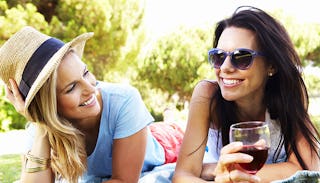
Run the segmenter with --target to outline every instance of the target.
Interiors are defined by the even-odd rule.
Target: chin
[[[100,106],[96,106],[93,110],[92,108],[92,111],[89,113],[95,116],[100,114],[101,110]]]
[[[228,94],[223,94],[222,92],[222,96],[225,100],[230,101],[234,101],[238,98],[237,97],[231,94],[232,95]]]

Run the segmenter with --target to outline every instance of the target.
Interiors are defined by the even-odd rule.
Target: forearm
[[[200,176],[196,174],[192,174],[192,173],[180,170],[175,172],[174,176],[172,180],[173,183],[199,183],[210,182],[214,182],[214,177],[215,179],[214,173],[213,173],[216,166],[216,164],[214,163],[207,163],[202,165],[202,168]],[[199,172],[200,174],[200,171]]]
[[[112,178],[106,181],[102,182],[103,183],[136,183],[139,181],[137,180],[126,180],[125,176],[124,178]]]
[[[125,181],[120,180],[116,179],[112,179],[104,182],[102,183],[124,183]]]
[[[261,178],[262,182],[270,182],[276,180],[285,179],[293,175],[297,171],[302,169],[294,163],[287,162],[283,162],[283,163],[270,164],[264,165],[264,167],[256,174]]]
[[[193,175],[191,175],[179,173],[176,172],[172,180],[173,183],[200,183],[215,182],[213,181],[207,181],[199,177],[197,177]]]
[[[25,155],[24,159],[23,168],[22,166],[21,182],[26,183],[49,183],[53,182],[53,175],[50,166],[44,170],[31,173],[28,173],[27,170],[31,168],[45,166],[40,164],[33,161],[27,160]],[[30,155],[43,159],[49,159],[50,157],[50,146],[47,135],[41,131],[37,133],[33,143],[31,151],[29,153]]]
[[[126,180],[126,178],[112,178],[108,180],[103,182],[104,183],[136,183],[139,181],[137,180]]]

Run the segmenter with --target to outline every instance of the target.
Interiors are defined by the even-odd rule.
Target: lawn
[[[0,154],[6,154],[4,155],[0,155],[0,183],[12,183],[17,180],[19,180],[21,172],[21,163],[20,154],[13,154],[17,152],[18,152],[20,148],[23,144],[19,143],[13,144],[12,143],[13,138],[15,142],[23,142],[22,138],[24,137],[23,133],[21,133],[18,131],[11,131],[7,133],[0,133]],[[311,118],[313,122],[320,132],[320,112],[318,106],[320,102],[320,98],[316,99],[318,100],[311,100],[310,104],[311,111],[313,114]]]
[[[0,182],[3,183],[12,183],[17,180],[19,180],[21,172],[21,161],[20,154],[10,154],[8,155],[4,155],[0,156]]]

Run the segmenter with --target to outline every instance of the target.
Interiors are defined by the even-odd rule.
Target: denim
[[[175,170],[175,167],[176,163],[169,163],[167,164],[163,164],[165,165],[155,167],[152,171],[146,172],[144,172],[141,176],[139,180],[139,183],[171,183],[171,180]]]
[[[298,171],[293,175],[290,177],[286,179],[274,181],[271,183],[319,183],[320,181],[320,171],[310,171],[304,170],[302,171]]]
[[[171,183],[171,180],[174,173],[176,163],[170,163],[159,166],[157,166],[152,170],[147,172],[143,172],[140,177],[138,182],[141,183]],[[106,178],[96,177],[91,175],[87,175],[80,178],[79,178],[78,182],[81,183],[101,183],[110,179],[111,178]],[[56,180],[55,183],[69,183],[65,180],[61,179],[60,180]]]

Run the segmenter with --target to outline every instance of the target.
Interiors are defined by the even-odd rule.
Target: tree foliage
[[[132,50],[123,51],[126,46],[128,40],[135,36],[136,31],[138,30],[142,20],[144,8],[144,4],[139,1],[113,0],[106,1],[104,0],[89,1],[81,0],[66,0],[59,3],[56,8],[56,15],[52,17],[51,26],[53,35],[67,39],[72,38],[81,33],[86,32],[94,32],[95,34],[94,38],[87,42],[85,58],[92,71],[93,71],[98,79],[114,80],[114,78],[110,78],[106,73],[118,69],[119,63],[123,62],[122,58],[129,54],[138,55],[129,52]],[[139,41],[136,45],[140,45]]]
[[[180,109],[189,101],[195,84],[202,79],[214,79],[214,73],[207,62],[207,52],[212,46],[214,24],[201,27],[181,27],[169,33],[157,38],[145,31],[143,20],[144,16],[145,0],[97,0],[91,1],[83,0],[0,0],[0,45],[23,26],[30,25],[49,35],[57,37],[66,42],[78,35],[85,32],[94,32],[94,37],[87,42],[83,60],[98,79],[107,81],[120,82],[126,81],[137,87],[141,93],[144,101],[151,112],[157,119],[161,119],[161,114],[166,107],[174,105]],[[304,64],[308,66],[311,61],[314,65],[320,65],[320,24],[301,23],[279,11],[271,12],[286,28]],[[0,131],[2,126],[6,128],[21,128],[25,121],[4,98],[3,88],[0,83],[0,106],[0,123],[9,123],[0,125]],[[320,78],[307,76],[307,84],[313,96],[319,94],[317,84]]]
[[[273,12],[274,16],[283,23],[289,34],[300,57],[302,61],[304,66],[309,65],[311,61],[315,65],[316,65],[320,66],[320,23],[311,23],[301,22],[291,16],[286,15],[283,11],[278,10],[278,11]]]
[[[20,129],[24,128],[26,123],[26,119],[18,113],[16,112],[14,108],[8,101],[4,99],[4,88],[2,87],[0,87],[0,127],[0,131],[3,131],[13,129]]]
[[[200,72],[203,64],[210,70],[207,61],[207,50],[209,49],[211,41],[210,28],[206,27],[205,29],[201,28],[198,29],[182,27],[177,31],[159,38],[150,48],[151,48],[145,55],[143,64],[139,68],[138,81],[145,81],[150,84],[152,88],[155,88],[163,92],[168,94],[168,101],[174,96],[177,96],[180,102],[189,101],[194,85],[200,80],[206,76]]]
[[[85,61],[91,71],[95,73],[97,79],[113,81],[118,81],[128,75],[127,71],[130,67],[136,65],[139,51],[144,38],[144,34],[141,25],[144,13],[144,0],[97,0],[93,1],[81,0],[65,0],[61,1],[53,0],[16,0],[8,1],[0,0],[0,44],[7,40],[11,35],[21,29],[23,26],[30,25],[44,33],[60,39],[66,42],[80,34],[86,32],[95,32],[94,37],[87,42],[83,60]],[[11,104],[4,103],[6,106]],[[52,11],[44,11],[48,9]],[[130,59],[129,63],[127,59]]]

